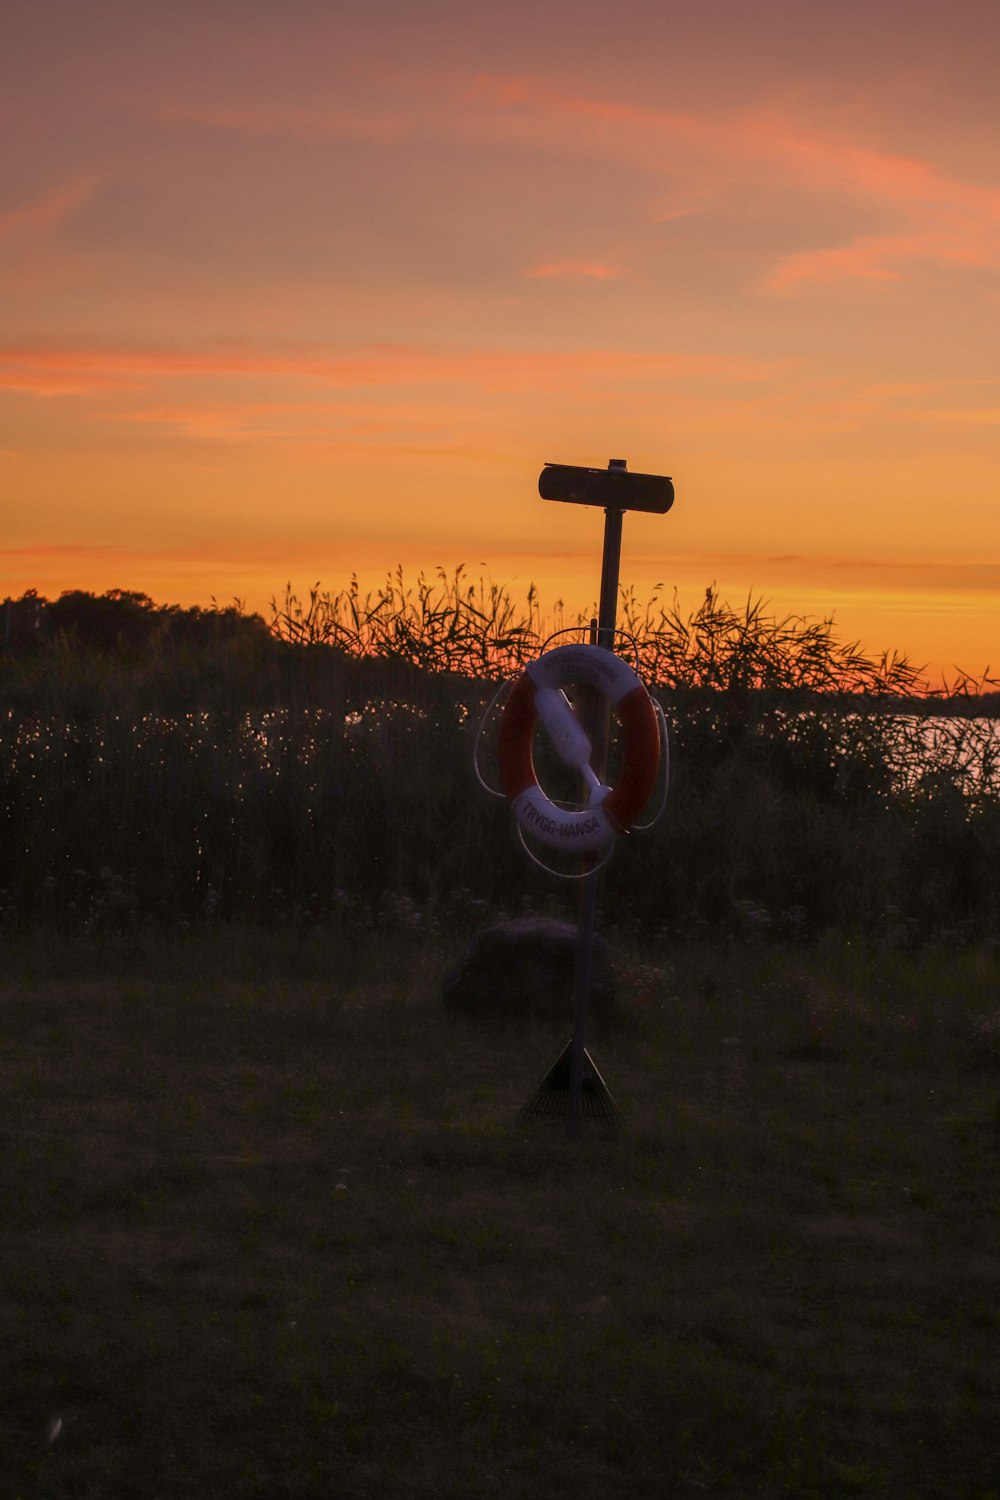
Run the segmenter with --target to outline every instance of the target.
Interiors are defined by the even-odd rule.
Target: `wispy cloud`
[[[617,350],[547,351],[449,348],[406,344],[323,349],[310,346],[276,347],[226,344],[183,347],[43,346],[0,346],[0,387],[51,396],[80,395],[130,387],[140,389],[155,381],[204,378],[305,380],[341,388],[472,384],[483,389],[552,388],[597,385],[610,382],[716,379],[739,382],[763,382],[779,368],[775,362],[728,356]]]
[[[984,427],[1000,434],[1000,406],[989,408],[974,408],[961,410],[945,409],[926,411],[913,416],[944,426],[950,425],[964,427]]]
[[[303,107],[270,107],[263,104],[169,103],[160,106],[156,112],[158,118],[168,124],[197,127],[213,132],[253,138],[281,138],[298,141],[349,140],[389,143],[405,138],[412,126],[412,119],[407,113],[375,112]]]
[[[898,222],[889,232],[874,228],[843,242],[781,256],[763,286],[774,293],[811,283],[892,281],[912,272],[918,264],[968,268],[1000,266],[1000,187],[950,176],[931,162],[879,149],[865,140],[863,132],[840,123],[825,129],[783,110],[679,112],[654,109],[557,87],[532,77],[484,77],[469,92],[469,99],[493,110],[494,128],[507,127],[513,135],[533,131],[542,140],[568,134],[579,149],[614,153],[671,180],[671,202],[651,215],[656,223],[681,218],[725,200],[733,190],[753,186],[829,193],[832,202],[845,202],[881,221],[888,211]]]
[[[1000,406],[996,403],[1000,392],[1000,377],[964,377],[880,383],[872,385],[858,392],[858,399],[862,406],[877,413],[880,421],[891,420],[927,425],[993,429],[1000,435]]]
[[[24,545],[0,546],[0,564],[40,561],[59,564],[81,562],[116,563],[151,562],[189,563],[200,567],[206,564],[216,565],[220,557],[231,563],[274,561],[274,539],[254,543],[244,538],[234,541],[231,534],[218,538],[206,536],[188,546],[173,547],[167,546],[85,542],[40,540]],[[290,556],[308,561],[309,551],[316,543],[293,538],[287,543]]]
[[[49,229],[69,218],[93,193],[99,179],[93,176],[80,176],[73,178],[42,194],[0,211],[0,241]]]
[[[621,268],[600,262],[583,262],[570,260],[544,263],[525,270],[522,274],[527,279],[552,279],[578,281],[583,280],[605,281],[620,278],[625,274]]]
[[[891,284],[924,268],[967,269],[1000,266],[1000,186],[953,177],[930,161],[880,148],[869,140],[870,124],[840,118],[825,123],[790,107],[662,109],[601,93],[589,85],[527,74],[482,73],[470,81],[458,74],[424,73],[370,79],[375,103],[348,100],[341,108],[208,101],[172,102],[157,109],[160,120],[256,139],[371,141],[404,148],[418,134],[468,141],[500,141],[618,160],[649,175],[652,185],[646,210],[651,223],[669,223],[732,204],[747,191],[822,194],[868,224],[838,242],[776,252],[761,289],[773,294],[841,283]],[[600,254],[540,262],[523,273],[527,277],[602,281],[623,273]],[[814,201],[800,222],[816,222]]]
[[[1000,563],[955,557],[941,560],[903,559],[886,556],[845,555],[829,557],[804,553],[772,553],[718,549],[711,552],[686,552],[682,554],[646,555],[645,562],[668,573],[680,563],[687,569],[698,569],[708,577],[738,571],[745,576],[774,580],[766,585],[772,588],[788,574],[812,584],[826,580],[848,591],[869,591],[875,583],[900,593],[952,594],[973,593],[1000,594]]]
[[[950,178],[927,163],[804,137],[787,145],[789,159],[800,158],[804,168],[815,173],[817,181],[869,202],[873,208],[890,209],[901,222],[900,229],[856,236],[841,245],[793,254],[780,260],[768,282],[769,290],[783,291],[806,282],[830,283],[845,280],[892,281],[913,273],[921,264],[941,267],[1000,268],[1000,189]]]

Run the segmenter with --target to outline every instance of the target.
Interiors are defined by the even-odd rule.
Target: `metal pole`
[[[614,649],[619,581],[621,542],[624,511],[619,509],[606,509],[598,631],[598,644],[610,650]]]
[[[581,1114],[587,1014],[591,984],[593,945],[595,934],[599,870],[592,870],[584,881],[578,928],[575,973],[574,1026],[571,1046],[568,1135],[572,1139],[577,1136]],[[597,643],[609,650],[614,650],[619,579],[623,510],[608,508],[605,512],[605,523]],[[606,767],[610,713],[606,705],[596,724],[593,749],[595,772],[603,779]],[[611,469],[627,467],[625,460],[613,460],[608,464]]]

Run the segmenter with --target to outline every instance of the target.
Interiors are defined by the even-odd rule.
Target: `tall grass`
[[[279,639],[299,645],[333,645],[351,656],[394,658],[433,672],[448,671],[470,676],[497,675],[534,658],[548,635],[565,629],[586,632],[589,614],[567,616],[561,601],[546,617],[532,585],[522,605],[495,581],[471,578],[463,567],[408,583],[401,568],[388,576],[383,586],[362,594],[356,574],[345,589],[333,593],[316,584],[302,600],[288,584],[282,601],[271,600],[271,629]],[[902,654],[888,651],[874,658],[857,644],[838,640],[832,621],[768,615],[766,601],[749,597],[742,611],[729,606],[711,586],[694,612],[683,613],[676,596],[666,605],[657,595],[643,604],[632,589],[621,590],[619,628],[647,684],[663,689],[774,690],[902,696],[928,691],[920,673]]]
[[[206,615],[204,630],[181,629],[169,611],[150,621],[139,643],[109,633],[87,640],[86,616],[0,658],[0,922],[130,934],[149,926],[203,925],[229,919],[283,925],[399,926],[443,930],[524,904],[571,907],[573,895],[532,870],[513,841],[506,809],[484,796],[470,769],[475,729],[497,683],[535,656],[552,630],[586,631],[588,617],[544,616],[534,591],[519,605],[506,591],[459,571],[409,585],[400,571],[364,596],[356,581],[336,595],[314,588],[303,601],[289,588],[268,623],[233,610]],[[1000,741],[972,682],[928,697],[919,673],[900,655],[872,656],[838,638],[832,622],[773,616],[759,600],[734,609],[710,589],[694,611],[622,595],[620,650],[634,655],[671,722],[673,775],[667,818],[654,835],[623,840],[604,886],[605,918],[647,935],[693,930],[802,936],[832,927],[894,942],[1000,940]]]
[[[408,584],[401,567],[388,576],[385,585],[362,595],[356,574],[346,589],[333,593],[315,584],[304,601],[287,585],[282,603],[272,600],[271,630],[280,639],[297,645],[334,647],[353,657],[392,659],[432,672],[450,672],[471,677],[489,676],[520,666],[536,654],[545,626],[534,585],[530,586],[523,606],[495,581],[470,579],[461,565],[450,574],[441,568],[432,580],[421,572],[415,584]]]

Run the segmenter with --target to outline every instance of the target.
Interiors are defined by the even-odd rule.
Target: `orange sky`
[[[672,474],[678,498],[669,516],[626,518],[621,578],[644,594],[660,583],[693,605],[712,580],[732,600],[763,594],[777,611],[836,616],[842,636],[905,650],[933,676],[1000,665],[1000,7],[994,2],[710,0],[683,9],[655,0],[512,0],[503,6],[387,0],[364,9],[334,0],[176,0],[162,7],[115,0],[10,0],[0,59],[0,593],[138,587],[162,602],[266,604],[286,583],[340,587],[355,569],[374,582],[390,568],[466,564],[513,588],[587,607],[598,588],[601,514],[539,501],[535,481],[544,460],[599,465],[624,456],[632,469]]]

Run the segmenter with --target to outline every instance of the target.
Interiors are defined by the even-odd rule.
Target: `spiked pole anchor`
[[[546,1074],[532,1098],[521,1111],[522,1118],[537,1117],[559,1117],[568,1114],[571,1086],[571,1042],[567,1043]],[[581,1116],[615,1124],[622,1118],[620,1109],[589,1053],[585,1047],[581,1071],[579,1110]]]

